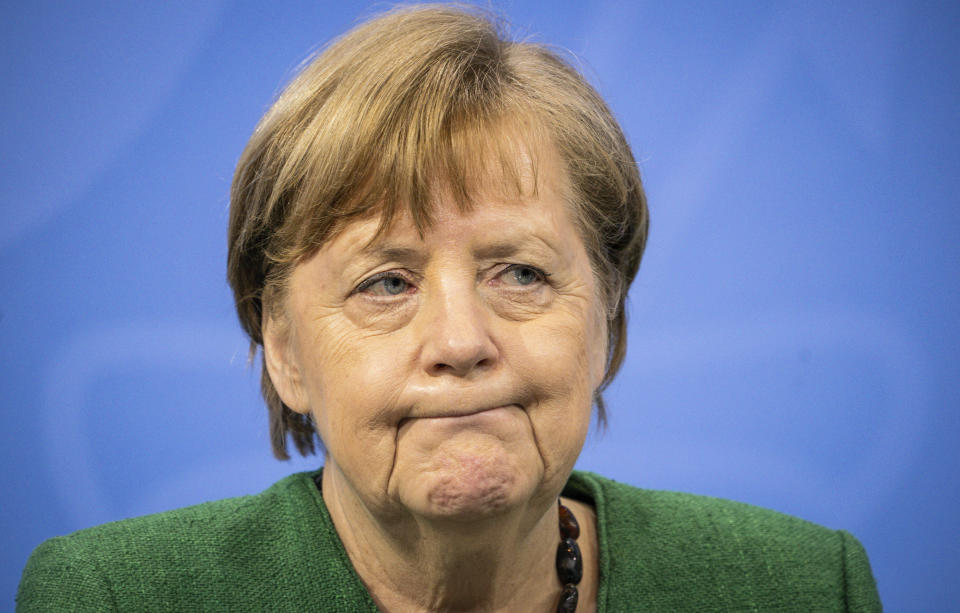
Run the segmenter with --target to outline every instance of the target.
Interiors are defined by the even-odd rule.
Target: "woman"
[[[270,416],[274,455],[286,459],[288,437],[301,454],[324,449],[324,470],[291,476],[260,494],[107,525],[49,541],[34,552],[21,583],[17,606],[23,610],[616,611],[880,610],[866,555],[853,537],[746,505],[679,494],[644,491],[572,470],[584,441],[594,404],[603,421],[602,393],[625,356],[625,295],[638,267],[646,238],[647,212],[638,170],[621,131],[601,99],[573,69],[544,47],[507,41],[484,16],[456,8],[431,6],[400,9],[358,27],[323,52],[289,85],[258,126],[238,165],[232,189],[228,274],[253,351],[263,350],[262,386]]]

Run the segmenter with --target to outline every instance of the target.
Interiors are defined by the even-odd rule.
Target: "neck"
[[[544,495],[542,500],[531,500],[521,508],[511,509],[495,516],[474,521],[434,520],[403,514],[386,518],[374,515],[358,498],[332,465],[323,473],[323,496],[336,529],[357,572],[382,611],[447,611],[451,612],[536,611],[554,611],[561,588],[554,562],[559,539],[557,507],[554,495]]]

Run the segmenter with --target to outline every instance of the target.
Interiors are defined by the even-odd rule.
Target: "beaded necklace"
[[[556,557],[556,570],[563,588],[557,608],[557,613],[573,613],[577,607],[579,595],[577,585],[582,577],[583,566],[581,552],[576,540],[580,533],[579,525],[572,511],[558,500],[560,541],[558,545]]]

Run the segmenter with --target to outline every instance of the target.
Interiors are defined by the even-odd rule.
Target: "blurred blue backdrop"
[[[630,356],[609,394],[611,429],[589,440],[579,465],[639,486],[690,491],[752,502],[854,532],[866,546],[889,611],[948,611],[960,601],[960,483],[960,316],[960,43],[960,5],[906,2],[704,3],[577,2],[493,1],[520,33],[570,49],[620,118],[640,161],[653,212],[648,254],[631,294]],[[32,548],[48,537],[111,520],[259,490],[288,472],[315,467],[319,459],[282,463],[271,460],[263,408],[224,277],[227,194],[233,167],[259,116],[308,52],[377,8],[363,2],[16,3],[5,7],[2,23],[0,186],[2,429],[0,609],[11,608],[20,571]]]

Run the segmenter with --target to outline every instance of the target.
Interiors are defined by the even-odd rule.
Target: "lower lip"
[[[515,412],[520,409],[515,405],[504,406],[463,415],[457,415],[430,417],[421,418],[415,421],[431,422],[439,426],[463,427],[480,426],[490,424],[511,418]]]

